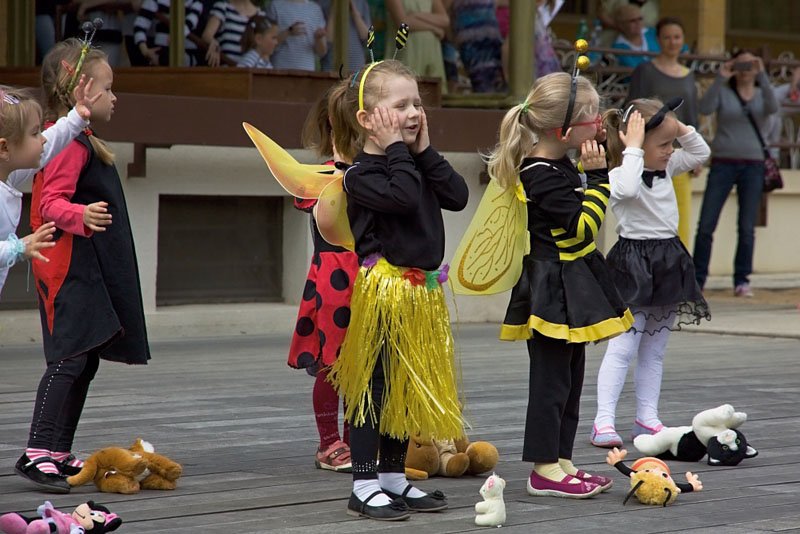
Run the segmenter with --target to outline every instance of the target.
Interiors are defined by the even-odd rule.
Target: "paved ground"
[[[386,528],[401,532],[460,532],[476,530],[473,510],[483,478],[436,479],[419,484],[425,489],[439,488],[449,495],[452,509],[442,514],[418,515],[400,524],[388,525],[350,518],[344,512],[350,489],[349,476],[316,470],[313,465],[316,432],[310,406],[311,378],[285,367],[286,335],[154,340],[152,364],[139,369],[104,363],[93,386],[75,444],[82,454],[110,444],[126,444],[139,435],[153,442],[159,451],[185,464],[185,474],[174,492],[145,492],[132,496],[95,493],[93,486],[80,487],[67,497],[34,492],[11,471],[27,437],[34,386],[43,368],[39,347],[31,343],[0,348],[0,511],[31,511],[46,498],[64,511],[89,498],[106,503],[126,521],[120,532],[178,533],[269,532],[363,532]],[[732,328],[747,324],[759,336],[677,332],[671,339],[661,403],[662,417],[668,425],[688,424],[696,412],[728,401],[751,416],[742,429],[761,454],[735,468],[714,468],[704,464],[673,464],[673,470],[698,472],[706,486],[703,492],[681,496],[676,504],[663,509],[622,502],[628,481],[603,463],[604,452],[589,445],[587,439],[594,407],[597,368],[605,346],[590,346],[576,454],[576,464],[614,477],[617,485],[608,493],[587,501],[529,497],[523,488],[530,466],[520,461],[527,386],[527,358],[523,344],[497,342],[495,325],[461,325],[457,329],[472,438],[492,441],[502,453],[497,472],[507,480],[508,532],[584,533],[594,531],[649,533],[654,532],[800,532],[800,448],[798,444],[800,384],[797,340],[790,335],[764,334],[775,325],[752,326],[786,311],[786,321],[798,321],[794,307],[712,298],[716,321]],[[620,403],[619,429],[626,433],[633,416],[633,393],[627,388]]]

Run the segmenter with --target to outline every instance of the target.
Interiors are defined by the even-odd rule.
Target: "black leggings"
[[[368,413],[364,424],[356,427],[351,420],[350,433],[350,444],[353,473],[353,480],[377,479],[377,472],[390,473],[405,473],[405,460],[409,439],[401,440],[380,434],[379,429],[381,407],[385,381],[382,362],[383,357],[379,357],[372,375],[372,401],[376,420]],[[380,454],[380,466],[375,462]]]
[[[75,432],[84,406],[90,384],[98,369],[100,356],[95,352],[88,352],[77,356],[49,364],[39,384],[29,437],[28,447],[49,450],[53,452],[64,452],[71,451]]]
[[[523,461],[531,462],[552,463],[557,462],[559,458],[572,459],[573,447],[579,419],[579,407],[583,384],[585,363],[585,343],[569,343],[537,334],[528,343],[530,362],[529,395],[523,452]]]

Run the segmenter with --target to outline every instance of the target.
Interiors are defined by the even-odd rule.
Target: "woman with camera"
[[[707,279],[713,238],[722,208],[734,185],[737,191],[738,205],[737,230],[737,245],[734,261],[734,295],[738,297],[754,297],[749,282],[753,262],[754,242],[754,230],[764,184],[764,150],[759,136],[769,116],[779,109],[761,58],[747,51],[742,50],[734,54],[732,59],[722,64],[717,77],[699,102],[699,112],[705,114],[717,113],[716,135],[711,145],[712,155],[711,167],[703,199],[694,247],[694,261],[697,281],[702,289]]]

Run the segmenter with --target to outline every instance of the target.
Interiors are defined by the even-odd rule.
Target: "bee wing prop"
[[[460,243],[452,263],[455,268],[450,270],[450,277],[454,293],[466,295],[493,294],[509,290],[517,283],[522,271],[522,257],[529,252],[529,240],[527,226],[527,206],[521,185],[504,189],[492,178],[486,189],[477,210]]]
[[[282,187],[293,196],[306,199],[318,198],[324,187],[334,179],[331,173],[333,168],[328,165],[309,165],[299,163],[285,150],[269,137],[250,124],[245,122],[243,127],[266,163],[270,171]]]
[[[346,194],[343,188],[343,180],[342,175],[337,175],[322,191],[314,208],[314,214],[320,234],[328,243],[343,247],[349,250],[354,250],[354,239],[347,214],[347,201]]]

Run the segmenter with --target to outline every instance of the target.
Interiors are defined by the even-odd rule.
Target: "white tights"
[[[636,355],[637,361],[634,373],[634,381],[637,406],[636,411],[636,418],[640,423],[653,428],[659,425],[658,409],[663,369],[663,359],[671,328],[676,320],[674,314],[663,320],[646,317],[646,311],[656,311],[649,309],[631,309],[634,316],[634,325],[629,331],[610,340],[599,370],[597,394],[597,413],[594,423],[598,429],[609,426],[614,427],[616,407],[625,382],[629,365]],[[661,313],[655,312],[655,316],[660,318]],[[641,331],[656,333],[649,334]]]

